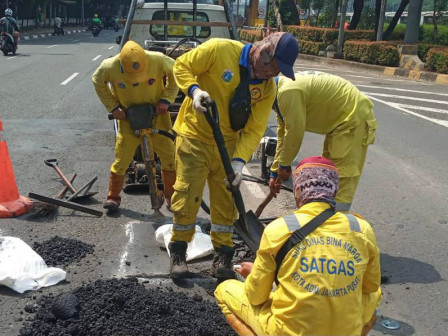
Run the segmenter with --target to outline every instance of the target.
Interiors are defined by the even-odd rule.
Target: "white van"
[[[139,43],[143,48],[147,49],[157,41],[157,45],[161,45],[161,41],[172,45],[181,40],[188,39],[187,43],[203,42],[210,38],[216,37],[223,38],[234,38],[231,22],[228,21],[224,7],[219,5],[198,3],[194,6],[193,3],[155,2],[145,3],[139,2],[135,9],[133,18],[130,24],[129,39]]]

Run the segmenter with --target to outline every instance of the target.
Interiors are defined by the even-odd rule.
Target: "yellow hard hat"
[[[123,47],[120,53],[119,58],[123,71],[127,78],[132,82],[143,82],[147,80],[148,74],[147,70],[148,68],[148,63],[145,51],[140,45],[133,41],[128,41]]]

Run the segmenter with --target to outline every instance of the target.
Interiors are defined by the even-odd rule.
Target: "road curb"
[[[53,37],[52,33],[40,33],[42,34],[37,34],[27,35],[21,36],[20,39],[27,40],[31,40],[49,37]],[[65,31],[64,30],[65,34],[69,35],[84,32],[88,30],[86,29],[75,29],[73,30],[69,30]]]
[[[401,68],[367,64],[363,63],[317,56],[312,55],[300,54],[298,59],[303,59],[323,64],[336,65],[343,65],[350,68],[355,69],[365,70],[386,76],[391,77],[398,77],[411,79],[416,80],[422,80],[432,82],[439,84],[448,84],[448,75],[424,71],[420,71]]]

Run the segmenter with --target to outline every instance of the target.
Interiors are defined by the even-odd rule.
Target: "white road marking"
[[[103,55],[100,55],[96,56],[96,57],[91,60],[94,61],[101,57]]]
[[[16,56],[12,56],[12,57],[5,58],[7,59],[11,59],[16,58]]]
[[[448,96],[448,94],[446,93],[441,93],[426,91],[414,90],[397,88],[387,87],[376,86],[368,85],[364,85],[360,84],[355,86],[360,87],[377,89],[382,89],[387,90],[398,91],[414,93],[429,94],[433,95]]]
[[[448,110],[439,109],[435,108],[421,106],[402,104],[398,104],[400,107],[410,109],[414,109],[431,112],[448,114]]]
[[[80,74],[78,73],[73,73],[72,75],[60,84],[61,85],[65,85],[70,82],[70,81],[78,75]]]
[[[251,182],[247,181],[244,181],[246,186],[253,197],[259,199],[263,199],[266,197],[265,193],[258,183]],[[252,175],[249,170],[245,167],[243,169],[243,174]]]
[[[414,97],[406,96],[402,96],[387,94],[380,93],[362,92],[365,94],[372,96],[385,97],[399,99],[412,100],[425,102],[432,103],[443,104],[447,104],[448,106],[448,101],[439,100],[429,99]]]
[[[53,45],[46,47],[47,48],[52,48],[57,46],[59,45]]]
[[[388,102],[385,101],[374,97],[368,96],[371,99],[375,100],[379,102],[406,113],[435,123],[448,128],[448,121],[433,119],[411,111],[400,106],[400,104]]]
[[[107,49],[109,50],[114,48],[114,46],[113,46],[112,46]]]
[[[131,245],[133,244],[134,240],[134,232],[133,228],[134,224],[138,224],[141,222],[139,221],[132,221],[127,223],[125,228],[126,236],[128,237],[128,241],[126,244],[125,249],[122,254],[120,259],[118,272],[119,271],[121,273],[125,273],[125,264],[127,260],[128,252]]]

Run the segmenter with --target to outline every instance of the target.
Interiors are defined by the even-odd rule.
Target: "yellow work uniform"
[[[327,203],[313,202],[304,205],[293,213],[270,223],[264,231],[252,270],[244,283],[234,280],[225,281],[217,287],[215,294],[218,304],[225,315],[234,314],[246,323],[259,335],[296,335],[331,336],[329,335],[359,336],[364,325],[370,321],[381,298],[379,253],[374,232],[368,222],[359,217],[344,214],[339,212],[322,224],[286,254],[278,274],[279,285],[272,291],[276,268],[275,258],[279,250],[286,242],[295,230],[306,225],[310,220],[329,207]]]
[[[323,156],[333,161],[339,171],[339,189],[336,197],[337,209],[341,211],[349,211],[366,158],[367,146],[374,142],[377,123],[373,111],[373,103],[352,84],[346,80],[337,76],[321,72],[307,71],[295,73],[296,80],[293,81],[286,77],[280,76],[278,82],[277,107],[283,118],[284,122],[277,115],[278,127],[278,139],[276,156],[270,171],[277,172],[278,166],[290,166],[298,153],[301,147],[305,131],[326,135],[323,150]]]
[[[116,107],[121,106],[125,109],[133,105],[144,104],[152,104],[156,106],[161,100],[171,104],[175,99],[179,90],[176,84],[172,70],[174,60],[158,52],[145,51],[148,62],[148,73],[146,82],[133,83],[128,81],[120,65],[119,55],[104,60],[92,76],[93,83],[98,96],[108,111],[113,111]],[[124,175],[131,161],[137,146],[141,144],[141,137],[135,135],[128,120],[118,120],[119,127],[115,150],[115,160],[111,167],[111,172],[120,175]],[[174,171],[174,145],[171,139],[161,135],[157,134],[150,136],[151,144],[160,158],[163,170]],[[172,124],[169,113],[161,115],[157,115],[154,124],[154,128],[165,130],[171,130]]]
[[[171,209],[174,213],[174,226],[172,240],[190,242],[194,233],[194,225],[201,200],[206,179],[210,190],[211,216],[212,225],[211,232],[212,243],[217,249],[222,245],[232,246],[233,221],[236,216],[233,199],[230,192],[226,190],[224,181],[226,176],[210,126],[203,115],[194,109],[192,99],[187,96],[182,105],[174,126],[178,136],[176,144],[176,167],[177,175]],[[216,104],[219,112],[220,126],[230,158],[237,158],[247,163],[265,131],[275,95],[275,84],[272,78],[249,86],[251,97],[251,113],[245,127],[236,133],[231,127],[229,113],[229,104],[240,81],[239,70],[239,62],[244,45],[237,41],[221,39],[211,39],[178,58],[174,66],[174,74],[179,88],[187,94],[190,87],[196,85],[208,92]]]

